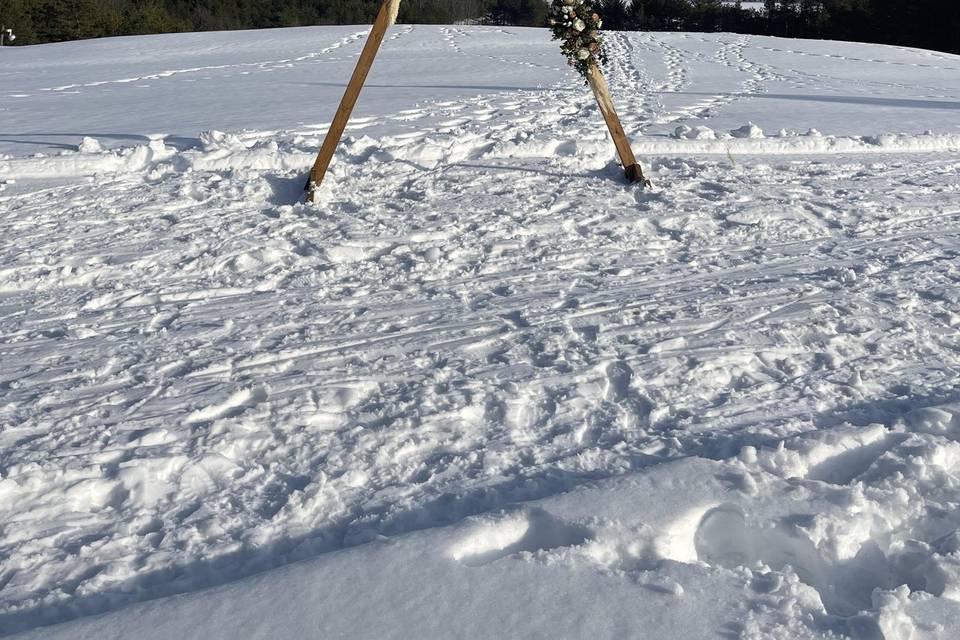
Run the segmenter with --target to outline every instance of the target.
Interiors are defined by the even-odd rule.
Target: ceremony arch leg
[[[641,183],[645,186],[650,186],[650,181],[644,177],[641,167],[636,160],[629,141],[625,133],[617,113],[607,84],[601,70],[596,64],[591,64],[587,74],[588,82],[595,95],[598,105],[607,125],[614,142],[628,181],[634,183]]]
[[[317,188],[321,185],[359,96],[387,30],[396,20],[401,0],[384,0],[359,59],[356,67],[314,164],[305,188],[307,202],[314,202]]]

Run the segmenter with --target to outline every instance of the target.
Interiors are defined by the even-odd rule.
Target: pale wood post
[[[595,95],[599,107],[612,137],[623,166],[627,180],[631,182],[640,182],[647,186],[651,184],[649,180],[644,177],[641,167],[636,160],[629,142],[616,111],[608,86],[600,69],[596,64],[590,64],[588,72],[588,82]]]
[[[395,23],[399,9],[400,0],[384,0],[349,83],[314,164],[305,188],[307,202],[314,202],[316,190],[322,182],[351,115],[372,65],[389,26]]]

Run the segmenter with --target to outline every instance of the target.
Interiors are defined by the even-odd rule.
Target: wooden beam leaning
[[[607,125],[622,163],[628,182],[639,182],[646,186],[650,186],[650,181],[644,177],[641,167],[636,160],[629,142],[616,111],[608,86],[600,68],[593,63],[589,68],[588,75],[588,82],[595,95],[598,105]]]
[[[305,188],[307,202],[314,202],[317,188],[321,185],[359,96],[387,30],[396,20],[401,0],[384,0],[349,83],[314,164]]]

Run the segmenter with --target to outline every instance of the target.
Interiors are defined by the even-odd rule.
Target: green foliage
[[[544,26],[547,18],[547,7],[544,0],[495,0],[489,4],[486,22],[492,24],[526,26]]]
[[[399,21],[408,24],[450,24],[463,21],[470,21],[479,22],[484,19],[491,4],[490,0],[402,0],[400,10]]]
[[[630,24],[630,18],[626,1],[624,0],[599,0],[594,3],[597,12],[603,19],[604,28],[608,30],[625,30],[629,28]]]

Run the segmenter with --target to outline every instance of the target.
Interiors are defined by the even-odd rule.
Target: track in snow
[[[833,137],[795,135],[755,140],[677,140],[666,137],[676,123],[705,124],[722,133],[729,109],[751,110],[771,90],[830,93],[847,80],[767,56],[763,40],[730,35],[616,34],[612,39],[611,81],[658,190],[645,193],[622,184],[591,96],[569,75],[542,89],[488,92],[430,101],[355,119],[317,207],[294,204],[325,123],[209,135],[176,149],[158,136],[149,146],[91,153],[0,159],[0,219],[0,472],[6,527],[0,535],[0,630],[15,630],[112,608],[118,603],[199,588],[299,558],[429,526],[684,457],[729,458],[746,446],[769,448],[845,424],[901,424],[909,411],[956,401],[960,222],[956,128],[940,125],[960,90],[947,82],[912,107],[930,117],[935,134],[882,139],[845,121]],[[510,33],[417,27],[396,34],[436,38],[443,53],[543,74],[556,69],[556,58],[510,54]],[[907,51],[858,62],[896,69],[891,79],[864,81],[857,109],[891,85],[916,94],[960,62]],[[322,62],[334,48],[356,45],[357,33],[321,52],[239,65],[180,69],[53,88],[85,92],[197,73],[269,72]],[[743,564],[708,519],[699,543],[702,557],[721,566]],[[810,478],[844,484],[859,476],[823,461]],[[870,445],[851,465],[863,473],[885,449]],[[927,69],[921,85],[902,77],[901,67]],[[834,112],[812,110],[796,119],[843,119]],[[853,55],[808,52],[837,62],[836,74]],[[831,602],[848,614],[846,595]],[[721,510],[716,521],[744,519]]]

